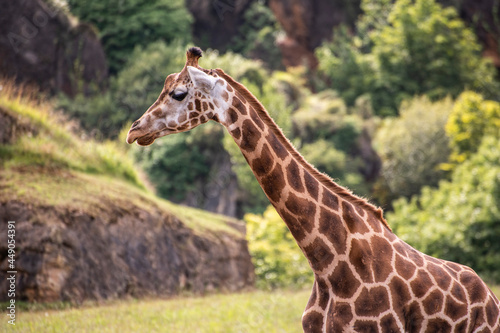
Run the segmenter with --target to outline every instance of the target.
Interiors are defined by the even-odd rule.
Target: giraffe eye
[[[172,96],[172,98],[178,101],[182,101],[187,95],[187,92],[182,92],[178,93],[174,93]]]

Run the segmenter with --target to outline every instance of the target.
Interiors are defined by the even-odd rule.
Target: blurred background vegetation
[[[245,219],[247,226],[249,247],[254,259],[259,288],[300,287],[310,284],[312,277],[307,264],[283,223],[268,202],[237,147],[220,125],[208,124],[189,132],[159,140],[150,148],[124,147],[124,132],[156,99],[168,74],[180,71],[184,65],[186,48],[195,45],[203,46],[205,53],[199,64],[205,68],[221,68],[253,92],[307,160],[341,184],[384,208],[389,224],[402,239],[426,253],[469,265],[489,280],[500,283],[500,109],[498,47],[498,19],[487,26],[477,19],[490,10],[498,12],[499,3],[494,1],[493,8],[467,16],[461,6],[449,1],[421,0],[363,0],[338,8],[343,19],[332,23],[319,41],[308,37],[316,34],[312,20],[302,36],[293,36],[293,27],[301,25],[300,17],[286,15],[286,2],[255,0],[240,6],[232,2],[210,2],[174,0],[68,0],[58,4],[77,19],[91,24],[101,41],[109,67],[104,89],[97,85],[68,94],[61,91],[52,94],[51,99],[59,110],[77,122],[86,135],[102,141],[117,142],[144,172],[159,196],[169,200]],[[229,196],[235,199],[234,208],[223,210],[209,200],[219,192],[208,194],[220,179],[220,170],[237,184]],[[496,36],[496,55],[483,37]],[[207,5],[209,14],[199,13]],[[125,170],[124,177],[136,177]],[[312,15],[306,7],[303,15]]]

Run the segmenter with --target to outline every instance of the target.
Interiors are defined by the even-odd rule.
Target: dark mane
[[[391,229],[387,222],[384,218],[382,209],[371,204],[366,200],[353,194],[351,191],[335,183],[329,176],[318,171],[315,167],[308,163],[284,135],[282,131],[272,119],[261,103],[243,85],[236,81],[228,75],[221,69],[212,70],[219,76],[226,80],[228,84],[241,94],[250,104],[255,110],[262,120],[276,136],[283,145],[302,166],[316,179],[329,190],[350,202],[358,205],[373,213],[377,218],[381,220],[390,231]]]

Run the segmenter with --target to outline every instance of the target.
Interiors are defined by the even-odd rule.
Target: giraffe
[[[307,162],[286,138],[261,104],[247,89],[220,69],[207,70],[200,67],[197,62],[202,55],[200,48],[190,48],[187,52],[187,61],[182,71],[168,76],[158,100],[130,128],[127,138],[129,145],[135,141],[142,146],[150,145],[157,138],[170,134],[186,131],[210,120],[218,122],[224,126],[236,142],[268,198],[286,224],[308,261],[315,277],[310,298],[302,317],[303,332],[500,332],[500,302],[473,270],[462,265],[428,256],[414,249],[395,235],[384,218],[382,210],[337,184],[326,175],[319,172]]]

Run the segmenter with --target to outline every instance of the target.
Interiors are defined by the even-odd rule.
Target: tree
[[[68,0],[71,12],[82,20],[94,24],[98,29],[108,59],[111,73],[116,73],[123,67],[129,56],[136,46],[145,46],[158,40],[162,40],[168,43],[174,40],[181,40],[185,43],[190,40],[192,18],[185,6],[183,0],[102,0],[89,0],[85,1],[73,0]]]
[[[494,79],[495,71],[491,62],[481,57],[481,47],[474,34],[460,19],[454,8],[444,8],[433,0],[396,0],[385,22],[384,16],[380,21],[369,16],[379,14],[374,10],[368,10],[358,24],[358,33],[352,37],[347,31],[337,31],[332,42],[324,44],[317,52],[319,63],[319,71],[326,76],[331,83],[332,88],[337,89],[348,105],[352,105],[359,96],[369,94],[375,114],[387,116],[396,114],[401,102],[416,95],[427,94],[431,100],[441,99],[448,95],[456,97],[466,89],[476,90],[490,95],[497,91],[498,85]],[[376,8],[387,8],[386,0],[381,0]],[[376,4],[380,1],[368,0]],[[374,29],[367,33],[368,28]]]
[[[375,146],[382,160],[382,175],[390,190],[392,197],[404,196],[409,197],[420,192],[421,188],[426,185],[431,186],[437,186],[438,182],[444,175],[444,171],[440,169],[441,164],[447,162],[450,154],[449,141],[444,128],[454,104],[450,98],[433,103],[426,97],[417,97],[408,102],[403,103],[399,117],[385,119],[378,131],[375,140]]]
[[[411,245],[428,254],[468,265],[484,276],[500,283],[500,218],[500,148],[497,137],[485,136],[477,152],[453,170],[451,181],[442,181],[437,189],[425,187],[420,196],[414,196],[410,201],[404,198],[397,200],[394,204],[394,213],[387,213],[387,218],[396,234]]]
[[[270,205],[262,215],[246,214],[245,219],[247,226],[247,235],[249,250],[251,254],[254,265],[257,278],[257,286],[266,289],[272,289],[286,287],[301,287],[312,284],[313,278],[313,274],[308,264],[307,260],[301,251],[287,227],[273,207]]]
[[[454,107],[446,124],[446,132],[450,139],[450,145],[452,149],[451,163],[460,163],[467,159],[472,153],[476,152],[484,136],[490,135],[500,140],[500,103],[494,101],[484,100],[483,96],[471,91],[467,91],[460,95]]]
[[[457,96],[465,89],[471,89],[481,91],[488,91],[494,87],[494,72],[492,64],[480,57],[481,48],[472,30],[466,27],[459,17],[455,9],[451,7],[444,8],[433,0],[397,0],[388,18],[389,24],[373,35],[374,44],[373,53],[378,71],[377,86],[387,94],[395,96],[390,99],[377,98],[376,94],[372,96],[375,104],[380,103],[378,108],[387,107],[395,110],[405,98],[418,94],[426,94],[433,100],[442,98],[449,94],[453,97]]]

